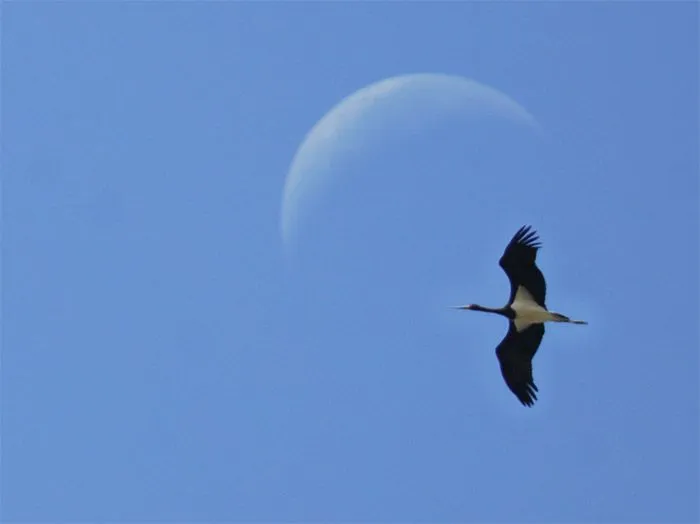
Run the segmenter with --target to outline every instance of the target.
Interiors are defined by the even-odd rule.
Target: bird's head
[[[469,305],[455,306],[451,306],[452,309],[465,310],[477,310],[477,306],[473,304],[467,304]]]
[[[453,309],[466,310],[484,312],[489,312],[502,314],[500,309],[489,308],[476,304],[467,304],[469,305],[457,306],[452,306]]]

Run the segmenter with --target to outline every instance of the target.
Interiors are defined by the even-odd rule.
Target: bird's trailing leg
[[[553,316],[552,320],[556,322],[563,322],[576,324],[583,325],[587,325],[588,323],[587,321],[579,320],[574,320],[564,315],[557,313],[551,312],[552,318]]]

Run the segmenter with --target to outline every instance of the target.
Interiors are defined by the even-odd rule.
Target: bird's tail
[[[570,318],[564,315],[557,313],[552,312],[553,320],[556,322],[564,322],[582,325],[587,325],[588,323],[587,321],[570,319]]]

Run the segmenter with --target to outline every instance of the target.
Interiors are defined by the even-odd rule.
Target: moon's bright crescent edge
[[[295,206],[305,183],[309,184],[307,171],[330,162],[336,151],[332,146],[343,134],[351,134],[351,127],[346,123],[356,121],[370,110],[374,104],[388,98],[401,89],[416,83],[435,83],[438,87],[461,91],[457,95],[482,102],[498,109],[500,113],[507,114],[515,120],[520,120],[539,132],[543,131],[536,119],[520,104],[508,96],[494,88],[460,76],[432,73],[415,73],[386,78],[365,86],[345,97],[321,117],[306,135],[295,153],[285,180],[280,217],[280,230],[284,244],[289,246],[297,214]]]

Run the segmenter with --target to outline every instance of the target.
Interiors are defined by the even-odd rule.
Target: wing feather
[[[518,287],[523,286],[528,289],[537,303],[546,308],[545,302],[546,294],[546,282],[536,263],[537,250],[541,247],[537,233],[528,226],[523,226],[516,233],[507,246],[499,262],[509,279],[511,287],[509,305],[513,301]]]
[[[499,345],[496,350],[502,374],[507,386],[524,406],[532,406],[537,399],[538,388],[534,382],[533,375],[532,361],[539,347],[545,331],[544,324],[534,324],[521,332],[516,331],[513,321],[511,321],[508,333]]]

